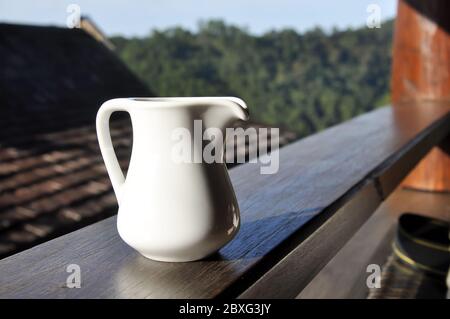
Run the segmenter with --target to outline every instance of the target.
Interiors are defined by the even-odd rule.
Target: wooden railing
[[[188,263],[164,263],[151,261],[142,257],[118,238],[115,216],[0,261],[0,298],[37,298],[46,297],[95,298],[138,298],[295,297],[337,252],[428,151],[450,134],[450,103],[436,102],[401,104],[376,110],[279,149],[279,172],[273,175],[261,175],[259,164],[244,164],[229,171],[236,192],[242,216],[242,225],[238,236],[217,254],[205,260]],[[78,264],[81,270],[81,289],[65,287],[67,275],[66,267],[71,264]],[[425,108],[420,117],[410,116]]]

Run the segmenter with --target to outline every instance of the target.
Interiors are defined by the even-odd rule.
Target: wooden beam
[[[392,85],[391,95],[393,104],[403,101],[450,101],[450,0],[430,0],[426,1],[412,0],[399,0],[395,28],[391,85]],[[430,153],[414,170],[403,184],[408,187],[422,190],[437,191],[450,191],[450,158],[449,154],[450,140],[446,139],[440,146],[433,149]],[[413,118],[419,118],[429,110],[425,106],[408,115]]]
[[[260,175],[260,164],[247,163],[230,170],[230,177],[235,189],[241,211],[242,223],[238,236],[215,255],[207,259],[189,263],[165,263],[152,261],[142,257],[119,238],[116,228],[115,217],[105,220],[4,259],[0,261],[0,298],[52,297],[58,298],[192,298],[233,297],[294,297],[335,254],[372,213],[390,191],[392,182],[399,181],[406,172],[394,172],[388,168],[395,165],[412,167],[419,158],[410,154],[423,154],[450,131],[450,103],[428,105],[428,112],[417,121],[405,115],[421,105],[407,104],[394,109],[389,107],[378,109],[279,149],[279,171],[272,175]],[[71,263],[81,267],[81,289],[69,289],[65,287],[67,275],[66,268]],[[395,173],[394,179],[387,176]],[[381,183],[382,178],[390,183]]]
[[[397,220],[401,214],[408,212],[440,219],[450,222],[450,194],[446,193],[426,192],[413,191],[398,187],[377,210],[371,217],[339,252],[320,272],[297,297],[303,299],[330,298],[346,299],[351,298],[367,298],[369,291],[366,282],[368,275],[366,267],[370,264],[384,265],[388,257],[392,252],[392,241],[395,236]]]

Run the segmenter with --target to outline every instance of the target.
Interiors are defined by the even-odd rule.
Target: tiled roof
[[[128,70],[126,66],[107,48],[80,29],[71,29],[0,24],[0,124],[2,128],[0,135],[1,141],[14,142],[26,138],[35,133],[63,129],[79,125],[93,123],[98,106],[104,101],[114,97],[133,96],[153,96],[152,92]]]
[[[94,125],[34,136],[33,148],[25,149],[9,146],[0,149],[0,256],[23,249],[47,239],[67,232],[116,213],[117,204],[98,149]],[[131,127],[127,120],[116,120],[111,125],[111,130],[120,163],[126,168],[131,146]],[[48,142],[53,143],[50,148],[45,147]]]
[[[82,30],[51,27],[42,27],[0,24],[0,246],[0,257],[17,251],[114,213],[116,209],[116,203],[98,149],[94,127],[96,111],[102,102],[111,98],[125,96],[153,96],[152,92],[128,70],[126,66],[109,50]],[[130,125],[121,125],[126,119],[118,119],[112,124],[118,151],[122,159],[127,158],[130,141]]]
[[[118,59],[112,52],[81,30],[73,30],[50,27],[35,27],[0,24],[0,124],[2,128],[0,132],[0,258],[9,255],[116,213],[117,203],[99,151],[94,125],[96,113],[101,102],[114,97],[133,96],[154,96]],[[117,116],[111,121],[111,134],[120,164],[126,170],[130,153],[132,134],[129,118]],[[295,139],[295,134],[282,132],[281,145]],[[251,126],[262,127],[254,122]]]

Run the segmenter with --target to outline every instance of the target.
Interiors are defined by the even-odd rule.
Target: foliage
[[[385,22],[380,29],[362,29],[327,32],[317,28],[301,34],[289,29],[269,32],[260,36],[251,35],[246,30],[220,21],[201,22],[196,33],[178,27],[154,32],[143,38],[131,38],[115,37],[111,39],[115,45],[118,53],[128,66],[149,85],[158,96],[219,96],[230,95],[242,97],[249,106],[252,119],[294,130],[301,135],[306,135],[372,109],[389,101],[389,80],[393,21]]]

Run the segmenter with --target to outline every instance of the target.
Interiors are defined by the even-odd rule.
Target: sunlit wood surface
[[[20,297],[121,298],[168,298],[237,297],[295,297],[354,234],[380,204],[397,186],[412,167],[436,144],[450,132],[450,104],[436,104],[427,105],[429,111],[418,119],[409,116],[418,105],[400,105],[395,108],[381,108],[282,148],[279,153],[279,172],[272,175],[260,175],[260,164],[245,164],[232,169],[230,173],[242,213],[242,225],[238,236],[218,253],[206,260],[188,263],[164,263],[147,260],[125,244],[117,235],[115,216],[0,261],[0,298]],[[78,289],[65,288],[67,275],[66,268],[70,264],[80,265],[82,287]]]

